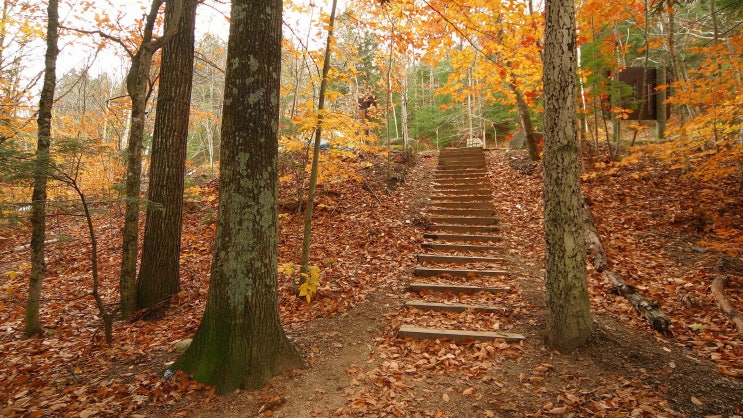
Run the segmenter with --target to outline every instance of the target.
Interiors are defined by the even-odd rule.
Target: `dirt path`
[[[697,416],[714,415],[735,416],[743,413],[743,379],[720,375],[713,363],[677,341],[657,337],[648,329],[627,328],[599,307],[594,306],[594,335],[588,347],[569,354],[558,354],[543,345],[542,334],[546,314],[543,298],[543,245],[540,236],[541,223],[538,173],[527,167],[520,172],[512,170],[503,154],[491,153],[489,157],[495,200],[509,203],[499,206],[510,250],[507,260],[513,269],[510,279],[515,289],[506,298],[511,310],[500,325],[527,335],[526,343],[511,345],[499,342],[454,344],[447,341],[417,341],[396,339],[395,330],[400,324],[428,315],[402,308],[402,289],[410,277],[403,274],[367,294],[365,300],[345,313],[312,321],[290,335],[308,360],[308,368],[275,379],[266,387],[254,393],[236,392],[211,402],[192,417],[246,417],[261,416],[300,417],[321,416],[502,417],[542,416]],[[408,178],[424,181],[436,160],[423,159]],[[411,188],[427,194],[427,184],[406,184]],[[459,320],[466,322],[475,314],[464,312]],[[408,221],[415,222],[418,215],[413,211],[408,214]],[[430,321],[442,320],[435,316],[425,316]]]

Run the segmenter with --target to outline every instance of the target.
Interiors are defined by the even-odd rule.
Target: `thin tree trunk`
[[[648,29],[649,25],[648,21],[649,17],[648,5],[648,1],[644,0],[644,24],[643,31],[645,43],[644,46],[645,51],[644,53],[643,70],[641,86],[642,92],[640,98],[646,97],[642,102],[638,116],[638,123],[641,123],[645,114],[645,110],[648,106],[649,100],[650,102],[651,93],[646,86],[647,84],[647,77],[649,57],[649,36]],[[635,129],[633,135],[630,146],[634,146],[638,135],[639,129]]]
[[[658,90],[656,97],[656,113],[657,119],[656,123],[657,139],[661,140],[665,138],[666,123],[667,119],[666,104],[666,88]],[[662,84],[667,86],[667,80],[666,69],[662,66],[657,68],[656,77],[657,75],[656,84]]]
[[[682,79],[681,72],[677,60],[675,50],[675,12],[672,7],[668,6],[667,11],[669,21],[668,25],[669,27],[667,40],[669,52],[669,56],[671,67],[671,76],[672,82],[678,81]],[[680,119],[679,125],[683,127],[685,124],[685,116],[680,105],[675,105],[676,111]],[[681,135],[685,137],[685,130],[681,129]]]
[[[160,6],[165,0],[153,0],[146,22],[143,39],[137,52],[132,58],[132,64],[126,78],[127,92],[132,102],[131,119],[127,150],[126,203],[124,224],[123,229],[122,256],[120,278],[120,289],[121,299],[120,308],[123,316],[130,316],[136,309],[136,272],[138,249],[140,199],[142,160],[142,147],[146,118],[146,109],[148,96],[149,74],[154,53],[171,37],[176,33],[177,25],[171,26],[162,37],[153,40],[153,31]],[[172,0],[176,6],[173,18],[179,20],[183,7],[183,0]]]
[[[585,268],[585,246],[581,213],[581,196],[578,165],[578,146],[575,131],[575,75],[576,67],[574,2],[570,0],[547,0],[545,4],[546,16],[543,81],[545,102],[544,122],[545,132],[544,163],[544,200],[546,253],[547,325],[548,339],[551,345],[560,350],[569,351],[584,344],[588,340],[592,328]]]
[[[56,64],[59,51],[58,46],[58,30],[59,20],[57,0],[49,0],[47,10],[48,22],[47,26],[44,80],[39,103],[37,144],[32,199],[31,223],[32,227],[31,243],[31,267],[28,296],[25,312],[25,336],[39,335],[42,331],[39,314],[42,289],[42,282],[46,271],[45,256],[45,242],[47,187],[50,159],[52,109],[54,101],[54,93],[56,86]]]
[[[610,113],[612,117],[612,137],[614,144],[614,149],[613,160],[620,160],[621,148],[620,140],[621,138],[621,121],[614,112],[621,106],[621,93],[619,75],[620,62],[621,58],[619,51],[620,46],[618,41],[615,42],[614,53],[615,55],[612,66],[612,77],[611,84],[612,88],[610,94],[611,111]],[[613,27],[615,39],[619,39],[619,34],[616,20]],[[611,156],[611,143],[608,143],[610,156]]]
[[[401,95],[401,128],[402,132],[403,154],[406,160],[409,158],[409,142],[408,119],[408,71],[405,67],[403,78],[403,83]],[[407,57],[406,59],[406,66],[407,68]]]
[[[308,272],[312,230],[312,221],[314,202],[314,198],[319,166],[319,152],[324,118],[325,102],[325,95],[328,83],[328,76],[330,68],[332,42],[335,19],[337,0],[333,0],[331,9],[325,53],[322,71],[318,101],[317,120],[318,118],[313,147],[313,156],[304,221],[304,229],[300,272],[304,274]]]
[[[514,83],[509,83],[509,87],[515,96],[517,108],[522,129],[525,131],[526,141],[527,148],[531,161],[537,161],[540,159],[538,146],[537,145],[537,140],[529,109],[523,97],[523,96]]]
[[[147,211],[141,264],[137,285],[137,308],[150,308],[168,299],[179,291],[179,277],[184,181],[194,57],[194,34],[196,10],[196,3],[186,5],[179,21],[172,20],[175,12],[173,3],[168,2],[166,6],[165,30],[171,25],[178,26],[176,36],[163,47],[161,73],[153,139]]]
[[[261,387],[273,376],[284,371],[301,366],[302,358],[286,337],[280,323],[277,294],[278,224],[278,137],[281,54],[282,0],[233,0],[232,5],[223,114],[220,168],[220,191],[218,220],[208,297],[202,322],[190,346],[171,368],[185,371],[199,381],[215,386],[216,392],[222,394],[239,388],[251,390]]]
[[[596,77],[593,77],[592,82],[593,113],[594,118],[594,139],[595,155],[598,155],[599,149],[599,116],[602,111],[601,101],[599,99],[598,87],[596,81]],[[592,41],[595,42],[596,36],[594,21],[593,17],[591,17],[591,25]],[[595,48],[592,51],[592,61],[596,63],[596,53]],[[605,122],[602,114],[601,119]]]
[[[471,68],[467,71],[468,84],[467,105],[467,115],[468,131],[467,146],[469,147],[473,140],[474,135],[473,124],[472,94],[471,92],[473,83],[472,80],[472,73],[473,69]]]

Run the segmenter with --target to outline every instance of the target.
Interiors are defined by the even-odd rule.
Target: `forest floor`
[[[217,191],[213,179],[191,190],[184,223],[181,291],[163,315],[114,324],[114,346],[106,347],[90,296],[89,248],[83,223],[68,216],[50,216],[48,268],[42,307],[43,338],[23,339],[22,330],[28,275],[28,228],[0,228],[0,416],[108,416],[279,417],[346,416],[476,417],[569,416],[743,416],[743,339],[709,294],[710,277],[743,257],[743,203],[734,178],[706,182],[688,177],[640,151],[620,164],[584,158],[583,184],[613,269],[660,306],[673,322],[669,335],[659,335],[588,265],[594,333],[588,346],[564,355],[545,347],[544,248],[541,200],[541,165],[528,162],[523,152],[486,151],[502,235],[511,289],[496,302],[510,307],[505,315],[464,313],[455,319],[402,307],[427,220],[424,212],[437,155],[420,153],[412,165],[395,164],[396,187],[387,188],[385,162],[381,157],[365,156],[358,181],[328,182],[320,189],[314,227],[312,263],[321,267],[321,289],[311,304],[295,295],[292,278],[279,276],[280,313],[288,334],[306,358],[307,367],[275,378],[263,389],[220,396],[179,373],[166,380],[160,374],[177,356],[172,343],[192,336],[202,315],[208,285]],[[526,335],[523,343],[427,341],[402,340],[395,335],[399,325],[416,321],[452,325],[484,321],[494,328]],[[120,227],[111,208],[102,208],[95,224],[102,246],[99,256],[106,300],[114,302],[120,249]],[[284,210],[281,217],[280,263],[297,259],[298,215]],[[734,269],[726,295],[733,306],[743,311],[743,275]],[[290,188],[282,188],[282,200],[291,202]]]

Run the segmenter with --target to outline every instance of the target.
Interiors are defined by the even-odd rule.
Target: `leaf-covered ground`
[[[404,179],[393,189],[386,188],[384,158],[363,156],[369,164],[357,164],[358,180],[325,184],[318,194],[312,261],[321,268],[321,287],[311,304],[296,296],[293,278],[280,276],[280,310],[287,332],[307,358],[307,368],[276,378],[262,390],[215,397],[209,389],[180,374],[166,380],[159,375],[177,356],[172,343],[193,336],[203,310],[208,283],[217,192],[214,180],[191,190],[184,227],[182,266],[183,288],[164,315],[145,316],[140,321],[115,323],[113,348],[106,347],[91,296],[90,251],[84,226],[79,219],[59,214],[50,217],[48,267],[42,307],[43,338],[23,339],[22,322],[28,276],[28,230],[24,225],[0,230],[0,268],[2,288],[0,303],[0,416],[398,416],[465,417],[533,416],[691,416],[743,414],[743,343],[733,324],[719,311],[709,292],[710,275],[743,255],[743,208],[734,178],[705,184],[641,154],[620,164],[585,162],[584,187],[614,270],[661,306],[673,322],[672,335],[659,336],[588,266],[595,333],[590,345],[572,354],[558,354],[543,346],[545,316],[540,166],[525,162],[523,154],[488,151],[489,173],[505,239],[501,251],[511,275],[493,282],[510,286],[512,291],[496,295],[442,296],[448,299],[504,306],[501,312],[485,314],[467,312],[457,315],[424,312],[402,307],[426,221],[424,209],[437,156],[419,155],[414,166],[395,165],[397,178]],[[519,332],[528,338],[521,344],[400,340],[394,335],[398,325],[409,323],[454,327],[462,325]],[[120,211],[107,206],[96,213],[96,229],[102,246],[100,258],[106,300],[114,302],[120,249]],[[299,218],[286,208],[281,218],[280,262],[297,260]],[[743,277],[733,271],[726,294],[734,308],[743,309]],[[283,187],[282,202],[292,202],[292,187]]]

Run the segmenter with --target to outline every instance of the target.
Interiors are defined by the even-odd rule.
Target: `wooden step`
[[[489,194],[492,189],[486,184],[470,184],[466,183],[464,184],[460,183],[458,184],[454,184],[444,185],[434,184],[432,188],[435,191],[449,191],[447,192],[456,191],[462,193],[468,193],[466,192]]]
[[[475,169],[485,171],[488,169],[484,161],[478,162],[470,161],[472,162],[453,161],[451,162],[439,162],[436,168],[437,171],[448,170],[473,170]]]
[[[487,245],[458,244],[446,243],[435,243],[428,242],[420,244],[423,249],[441,251],[458,251],[481,252],[495,251],[500,252],[504,250],[502,247],[498,247]]]
[[[452,187],[452,183],[453,183],[464,189],[467,188],[482,188],[491,189],[492,185],[487,178],[481,177],[483,178],[478,178],[474,181],[460,181],[457,179],[453,179],[449,180],[449,183],[439,183],[435,181],[433,183],[433,188],[440,187],[444,187],[448,188]]]
[[[440,208],[468,209],[493,209],[493,205],[492,201],[488,202],[429,202],[429,205],[433,208],[437,207]]]
[[[426,209],[426,212],[430,215],[448,215],[462,217],[466,217],[470,216],[475,217],[494,217],[496,214],[495,210],[491,209],[462,209],[452,208],[448,209],[444,208],[432,208],[430,209]]]
[[[491,185],[487,182],[465,181],[464,182],[458,181],[453,181],[449,183],[433,183],[432,189],[437,190],[445,190],[468,191],[475,190],[490,193],[492,189]]]
[[[428,219],[432,222],[438,224],[446,224],[469,225],[494,225],[498,223],[497,219],[493,217],[470,217],[438,216],[433,216]]]
[[[499,263],[505,261],[505,259],[501,257],[487,257],[467,256],[451,255],[429,254],[417,254],[417,262],[422,263],[426,262],[433,263],[457,263],[461,264],[468,263]]]
[[[450,182],[448,183],[457,182],[463,184],[476,184],[487,185],[489,188],[491,184],[487,177],[483,175],[475,175],[467,173],[461,174],[443,174],[434,174],[433,179],[433,184],[442,184],[442,182]]]
[[[471,305],[459,303],[445,303],[431,302],[420,300],[409,300],[405,302],[405,306],[423,310],[447,311],[460,312],[469,310],[481,312],[504,312],[508,310],[504,307],[500,307],[477,305]]]
[[[435,202],[485,202],[490,201],[494,198],[490,195],[485,196],[481,195],[457,195],[453,196],[437,195],[430,195],[429,200]]]
[[[501,241],[504,239],[500,236],[490,235],[458,234],[431,233],[424,233],[423,237],[426,239],[440,240],[445,241],[461,241],[468,242],[479,241],[488,242]]]
[[[474,293],[484,291],[482,292],[497,293],[511,290],[507,287],[488,287],[467,285],[435,283],[413,282],[408,285],[407,290],[412,292],[429,291],[448,291],[454,293]]]
[[[487,172],[486,167],[479,167],[457,166],[459,167],[452,166],[447,167],[436,167],[436,170],[432,173],[437,174],[458,174],[456,173],[465,174],[486,174]]]
[[[486,270],[464,269],[436,268],[416,267],[413,272],[413,276],[424,277],[446,275],[460,277],[468,277],[473,276],[477,277],[482,276],[504,276],[509,274],[509,272],[504,270]]]
[[[433,224],[427,225],[427,229],[430,230],[447,232],[458,233],[488,233],[497,232],[503,229],[499,226],[495,225],[460,225],[438,224]]]
[[[486,162],[484,158],[450,158],[445,159],[439,159],[437,167],[479,167],[486,168],[487,166]]]
[[[507,342],[517,342],[525,339],[524,335],[518,334],[501,332],[481,331],[455,330],[432,328],[417,327],[408,325],[402,325],[398,330],[398,337],[403,338],[409,337],[415,339],[451,339],[455,341],[472,340],[480,341],[503,340]]]
[[[449,155],[475,154],[476,155],[484,155],[483,149],[480,147],[462,147],[458,148],[446,148],[440,151],[440,156]]]
[[[469,189],[465,190],[447,189],[442,190],[440,189],[434,189],[433,191],[436,196],[448,196],[446,197],[464,196],[492,197],[492,194],[490,190],[480,189]]]
[[[433,179],[433,185],[444,185],[448,186],[468,184],[477,185],[490,188],[491,186],[487,178],[483,176],[476,176],[469,174],[465,175],[435,175]]]
[[[434,178],[439,177],[480,177],[486,175],[486,171],[481,169],[443,169],[437,169],[434,173]]]
[[[433,187],[463,187],[482,188],[486,188],[490,189],[491,185],[487,179],[482,177],[476,178],[466,178],[462,179],[454,178],[437,178],[433,180]]]

